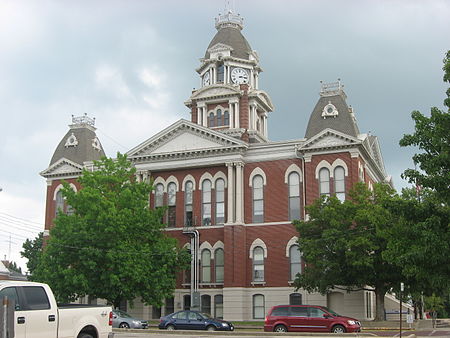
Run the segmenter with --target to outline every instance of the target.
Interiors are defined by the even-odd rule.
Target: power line
[[[43,227],[44,225],[44,224],[21,218],[10,215],[3,212],[0,212],[0,217],[2,217],[4,219],[8,219],[16,223],[20,223],[27,226],[37,228],[37,226],[39,226]]]

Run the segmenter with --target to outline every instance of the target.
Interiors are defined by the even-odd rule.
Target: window
[[[327,314],[322,310],[318,308],[313,307],[309,307],[309,317],[318,318],[324,318],[324,314],[325,315]]]
[[[274,316],[289,316],[289,308],[287,307],[277,307],[273,309],[271,315]]]
[[[223,125],[228,126],[229,124],[229,113],[230,112],[226,111],[224,113],[224,121]]]
[[[25,286],[22,288],[25,297],[27,306],[27,310],[39,310],[50,309],[50,304],[46,293],[43,287],[35,286]]]
[[[168,315],[174,312],[174,297],[170,297],[172,298],[167,298],[165,301],[165,315]]]
[[[209,117],[208,121],[209,127],[214,127],[215,125],[215,117],[213,112],[212,111],[209,115]]]
[[[222,126],[222,112],[219,108],[217,111],[217,126]]]
[[[171,227],[175,227],[176,225],[176,183],[172,182],[168,184],[168,226]]]
[[[307,317],[308,315],[308,308],[306,307],[291,307],[291,316],[296,317]]]
[[[290,268],[290,281],[294,281],[298,273],[301,273],[301,254],[299,250],[299,246],[297,245],[292,245],[289,250]]]
[[[204,180],[202,183],[202,225],[207,226],[211,225],[211,181],[209,180]]]
[[[253,253],[253,281],[256,282],[260,282],[264,281],[264,251],[262,247],[259,246],[254,248]]]
[[[345,200],[345,172],[343,166],[339,166],[334,169],[334,191],[337,198],[342,202]]]
[[[264,319],[265,315],[264,296],[265,295],[258,294],[257,295],[253,295],[253,319]]]
[[[206,282],[207,283],[211,282],[211,253],[208,249],[204,249],[201,253],[201,277],[202,282]]]
[[[152,306],[152,319],[159,319],[161,316],[161,307]]]
[[[224,281],[224,250],[220,248],[215,251],[214,259],[215,265],[215,282],[218,283],[223,283]]]
[[[216,200],[216,211],[215,209],[216,217],[216,224],[223,224],[225,221],[225,181],[222,179],[218,179],[216,182],[216,190],[215,188],[216,196],[215,194]]]
[[[326,168],[321,168],[319,172],[319,186],[320,184],[319,191],[320,195],[323,195],[330,196],[330,187],[329,183],[330,179],[330,173],[328,169]]]
[[[55,216],[57,216],[60,212],[64,212],[64,198],[61,190],[59,190],[56,194],[56,201],[55,212]]]
[[[289,220],[300,219],[300,176],[297,172],[293,172],[288,175],[289,195]]]
[[[372,312],[372,293],[370,292],[366,292],[366,319],[371,319],[373,317]]]
[[[191,303],[191,296],[189,295],[184,295],[183,298],[183,308],[185,311],[190,309]],[[186,314],[184,311],[184,316],[186,316]]]
[[[215,295],[214,298],[214,317],[219,319],[223,319],[223,296],[221,295]]]
[[[192,181],[187,181],[185,185],[185,225],[188,226],[193,226],[193,185]]]
[[[217,67],[217,83],[223,83],[224,81],[224,66],[221,62]]]
[[[301,305],[302,303],[302,295],[299,293],[293,293],[289,295],[289,304],[292,305]]]
[[[211,296],[209,295],[202,295],[201,298],[201,312],[211,315]]]
[[[264,221],[264,213],[263,184],[263,180],[262,176],[258,175],[257,175],[255,176],[254,176],[252,184],[253,188],[253,222],[255,223],[259,223]]]
[[[155,186],[155,208],[158,208],[163,206],[164,205],[163,200],[164,188],[163,184],[160,183]]]
[[[14,303],[15,309],[16,310],[20,310],[20,306],[18,303],[18,298],[17,291],[15,287],[9,287],[2,289],[0,292],[0,299],[2,302],[3,298],[3,297],[7,296],[9,301],[11,301]]]

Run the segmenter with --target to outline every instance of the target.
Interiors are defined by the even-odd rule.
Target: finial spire
[[[231,9],[230,0],[226,0],[225,9],[224,8],[224,13],[223,15],[219,13],[218,17],[215,20],[215,26],[218,31],[222,28],[227,27],[233,27],[238,29],[241,30],[243,29],[243,18],[239,15],[241,14],[234,14],[234,11]]]

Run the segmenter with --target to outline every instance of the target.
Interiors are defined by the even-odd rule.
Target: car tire
[[[276,332],[288,332],[287,327],[284,325],[283,325],[279,324],[281,325],[276,325],[273,331]]]
[[[119,324],[119,328],[129,329],[130,327],[130,325],[128,323],[124,322],[123,322]]]
[[[79,338],[92,338],[94,337],[90,334],[85,333],[81,333],[76,337]]]
[[[333,327],[331,331],[333,333],[345,333],[346,331],[344,326],[340,325],[337,325],[333,326]]]
[[[216,327],[212,325],[208,325],[210,326],[207,326],[206,330],[209,331],[216,331]]]
[[[173,325],[168,325],[166,328],[166,329],[171,331],[176,329],[175,328]]]

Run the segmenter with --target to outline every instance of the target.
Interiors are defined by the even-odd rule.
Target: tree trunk
[[[386,292],[386,289],[381,287],[376,287],[375,289],[376,303],[376,310],[375,321],[384,321],[385,319],[385,315],[384,300]]]

